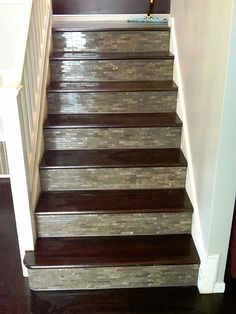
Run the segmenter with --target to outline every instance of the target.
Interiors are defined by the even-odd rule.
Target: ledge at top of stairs
[[[137,236],[115,237],[105,237],[65,238],[39,238],[36,244],[35,251],[27,251],[24,262],[27,267],[32,269],[37,268],[42,268],[61,267],[65,268],[76,267],[128,266],[143,265],[156,265],[154,264],[166,265],[170,264],[175,265],[199,264],[199,259],[192,240],[191,235],[161,235],[157,236]]]
[[[127,92],[131,91],[138,92],[164,91],[177,91],[178,89],[175,83],[171,80],[167,81],[113,81],[91,82],[93,81],[85,82],[87,81],[79,82],[51,82],[48,87],[48,92],[52,93],[63,92],[61,93],[68,92],[66,93],[81,92]]]
[[[55,52],[51,55],[50,60],[53,61],[71,61],[98,60],[133,60],[142,59],[142,60],[146,59],[150,60],[151,59],[174,59],[174,55],[169,52],[157,51],[153,52]]]
[[[149,24],[141,23],[137,23],[122,21],[116,21],[98,22],[100,21],[93,22],[63,21],[58,21],[54,23],[53,30],[55,32],[83,32],[87,31],[89,32],[96,31],[94,32],[101,31],[135,31],[139,30],[148,31],[170,31],[170,28],[167,23],[163,25]]]
[[[50,129],[59,128],[108,128],[106,127],[114,128],[155,127],[181,127],[182,125],[181,121],[176,113],[137,113],[120,113],[116,114],[52,114],[48,116],[45,122],[44,128]]]
[[[152,167],[186,167],[187,165],[186,159],[180,149],[171,148],[169,149],[121,149],[117,150],[113,149],[89,150],[52,150],[46,151],[41,162],[40,167],[41,170],[46,169],[58,169],[65,168],[69,169],[82,168],[119,168]]]

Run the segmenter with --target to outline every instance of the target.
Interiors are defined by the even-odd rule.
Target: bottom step
[[[159,236],[148,236],[80,238],[39,238],[36,245],[35,251],[26,251],[25,264],[29,272],[29,281],[31,289],[40,291],[57,290],[102,289],[154,287],[173,286],[193,286],[197,284],[198,271],[199,265],[199,259],[190,235],[163,235]]]

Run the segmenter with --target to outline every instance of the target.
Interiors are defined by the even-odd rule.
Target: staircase
[[[53,29],[53,44],[54,50],[50,60],[51,74],[51,82],[48,88],[48,115],[44,125],[45,151],[40,167],[42,191],[35,214],[38,236],[34,251],[26,251],[25,264],[28,268],[30,288],[34,290],[57,290],[184,286],[197,285],[199,261],[190,233],[193,209],[185,189],[185,182],[187,162],[180,148],[182,123],[176,112],[177,87],[173,81],[173,68],[174,56],[168,51],[170,30],[169,25],[159,26],[113,22],[115,23],[58,24]]]

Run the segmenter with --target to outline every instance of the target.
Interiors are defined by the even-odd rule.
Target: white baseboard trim
[[[220,283],[216,283],[214,286],[214,291],[213,291],[215,294],[220,293],[224,293],[225,292],[225,288],[226,286],[224,282]]]
[[[53,23],[56,22],[66,21],[69,22],[77,22],[75,21],[82,22],[94,22],[99,21],[103,22],[108,21],[126,21],[131,18],[138,17],[145,17],[145,14],[85,14],[81,15],[53,15]],[[169,19],[170,15],[168,14],[155,14],[152,16],[156,17],[160,17],[164,18]]]
[[[224,291],[224,286],[221,284],[216,283],[217,276],[219,265],[220,256],[218,255],[211,255],[213,256],[209,256],[204,260],[206,261],[201,261],[201,265],[199,270],[198,287],[200,293],[205,294],[219,293],[222,292],[222,287]]]
[[[9,174],[7,175],[0,175],[0,179],[10,179],[10,175]]]

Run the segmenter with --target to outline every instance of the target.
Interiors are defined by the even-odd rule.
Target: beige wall
[[[224,153],[221,151],[224,128],[223,122],[227,124],[224,115],[227,95],[225,93],[229,50],[233,0],[222,1],[214,0],[200,0],[196,1],[184,0],[172,0],[171,15],[174,19],[183,89],[184,108],[186,121],[189,150],[191,155],[196,201],[200,228],[202,235],[202,243],[207,255],[219,254],[222,262],[218,276],[218,281],[222,281],[227,250],[229,230],[220,236],[224,227],[229,229],[230,221],[232,214],[232,208],[226,209],[222,204],[227,204],[227,199],[223,203],[224,193],[221,199],[221,208],[216,203],[218,192],[228,188],[221,185],[221,181],[227,182],[223,176],[231,169],[224,172],[223,166],[227,163]],[[232,135],[232,143],[236,138]],[[227,190],[224,196],[227,198]],[[219,170],[223,172],[219,175]]]

